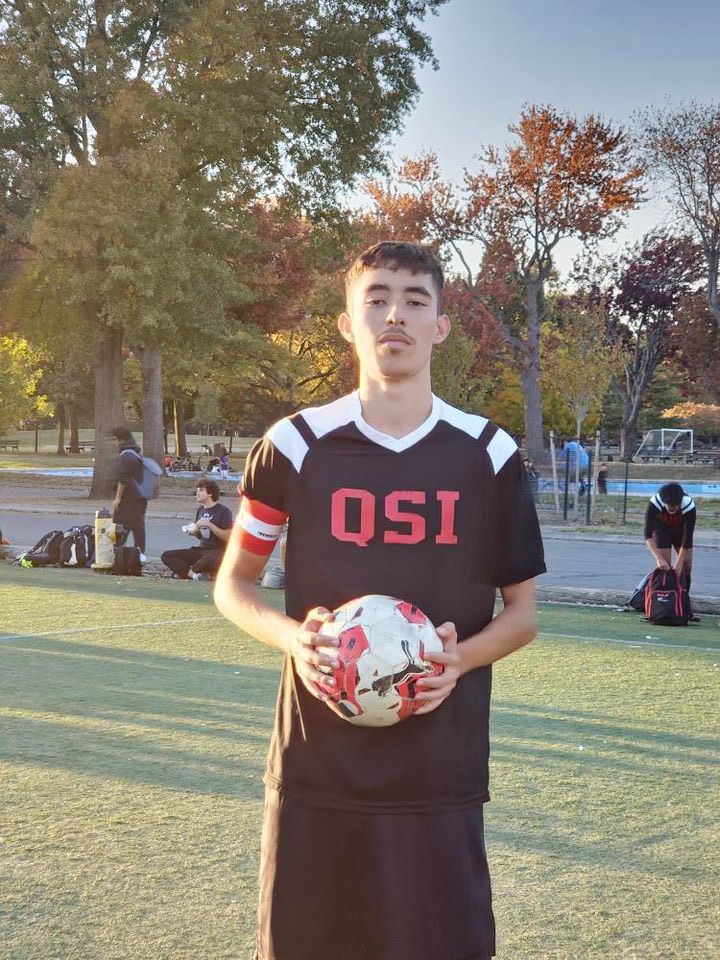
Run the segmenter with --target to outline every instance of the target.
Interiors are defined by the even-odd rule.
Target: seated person
[[[233,525],[232,513],[228,507],[217,502],[220,494],[218,486],[213,480],[201,479],[197,484],[195,493],[198,506],[195,523],[182,528],[189,535],[201,541],[199,545],[184,549],[165,551],[161,556],[161,560],[173,573],[176,578],[200,580],[209,579],[219,568]]]

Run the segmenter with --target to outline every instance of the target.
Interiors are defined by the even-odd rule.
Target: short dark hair
[[[116,426],[110,432],[110,436],[122,443],[133,443],[134,439],[133,435],[127,426]]]
[[[673,482],[662,486],[659,491],[659,498],[666,504],[672,506],[680,506],[685,494],[681,485]]]
[[[407,269],[413,274],[425,273],[430,275],[437,293],[438,307],[441,303],[444,285],[443,269],[439,259],[431,250],[418,244],[409,242],[381,241],[363,251],[352,264],[345,276],[346,302],[349,304],[353,289],[361,275],[367,270],[377,268],[386,268],[394,270]]]
[[[200,478],[196,484],[196,490],[200,488],[205,489],[210,495],[213,500],[217,501],[220,497],[220,492],[218,484],[213,480],[206,478]]]

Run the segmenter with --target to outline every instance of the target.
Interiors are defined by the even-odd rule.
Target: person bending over
[[[220,494],[217,483],[208,479],[201,479],[197,484],[195,493],[198,506],[195,523],[183,528],[191,536],[200,541],[199,545],[184,549],[165,551],[161,556],[162,561],[179,579],[207,579],[218,570],[232,530],[233,520],[232,514],[228,507],[217,502]]]
[[[363,253],[346,275],[346,310],[337,321],[342,336],[354,347],[359,363],[359,389],[327,405],[305,409],[274,424],[250,451],[243,478],[241,509],[216,583],[215,603],[229,621],[286,655],[268,764],[261,859],[257,960],[485,960],[495,954],[495,935],[483,831],[483,804],[487,801],[491,664],[528,643],[535,635],[534,577],[545,570],[540,532],[526,472],[514,439],[485,418],[456,409],[431,392],[431,353],[449,334],[449,319],[442,311],[442,265],[428,250],[411,243],[381,242]],[[436,624],[444,650],[426,657],[444,667],[442,675],[418,682],[419,711],[404,722],[381,728],[352,726],[325,704],[335,681],[321,668],[336,658],[321,630],[332,609],[363,594],[385,594],[415,604]],[[270,605],[255,584],[287,518],[286,615]],[[503,611],[493,616],[497,588],[503,597]]]
[[[684,583],[688,592],[690,588],[693,550],[693,534],[697,516],[696,506],[691,497],[685,493],[681,485],[677,483],[668,483],[663,486],[651,497],[646,510],[644,535],[646,544],[656,561],[658,568],[667,570],[673,565],[680,582]],[[676,553],[675,563],[672,565],[672,551],[673,547]]]

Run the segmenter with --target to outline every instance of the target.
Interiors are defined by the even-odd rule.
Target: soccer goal
[[[657,428],[646,431],[642,441],[632,460],[637,460],[645,456],[680,456],[686,454],[692,455],[694,451],[694,429],[679,429]]]

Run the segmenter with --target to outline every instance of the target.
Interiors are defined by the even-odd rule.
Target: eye
[[[371,299],[365,302],[373,306],[377,306],[384,305],[385,301],[382,299]]]
[[[423,301],[417,300],[409,300],[408,303],[411,306],[424,307],[428,305]]]

